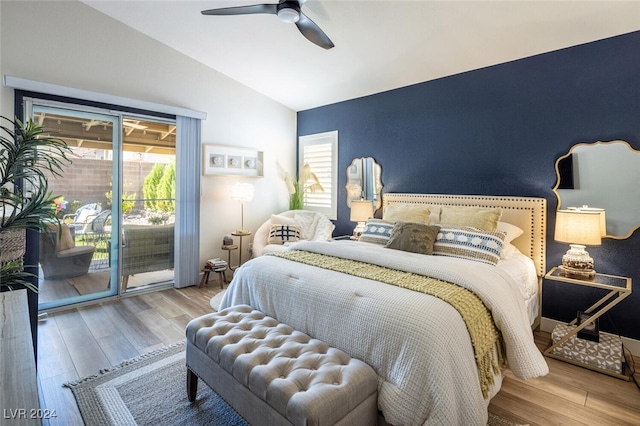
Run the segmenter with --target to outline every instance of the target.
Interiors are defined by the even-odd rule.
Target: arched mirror
[[[351,201],[363,199],[372,201],[374,206],[374,212],[381,207],[382,202],[381,197],[381,193],[383,186],[381,180],[381,166],[371,157],[363,157],[359,158],[355,158],[347,168],[346,190],[347,192],[347,205],[351,209]]]
[[[587,206],[604,209],[606,214],[606,237],[618,239],[628,238],[640,225],[640,151],[635,150],[626,142],[617,140],[609,142],[581,143],[574,146],[556,161],[557,183],[553,190],[558,198],[558,209]]]

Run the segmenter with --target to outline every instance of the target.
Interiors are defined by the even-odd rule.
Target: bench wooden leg
[[[189,401],[191,402],[195,401],[197,392],[198,382],[198,377],[191,369],[187,367],[187,378],[186,382],[187,386],[187,392]]]

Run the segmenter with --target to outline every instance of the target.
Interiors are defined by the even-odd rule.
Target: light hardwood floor
[[[184,330],[189,319],[211,312],[209,299],[221,290],[213,280],[204,288],[169,289],[53,314],[39,324],[38,372],[41,383],[42,408],[56,411],[57,417],[50,420],[47,424],[70,426],[83,424],[70,390],[62,386],[64,382],[95,374],[100,370],[168,344],[184,339]],[[491,402],[489,411],[518,423],[538,425],[640,425],[640,391],[633,382],[627,382],[552,359],[547,359],[551,373],[545,377],[525,382],[518,380],[508,372],[501,390]],[[542,348],[548,341],[548,334],[537,334],[538,345]],[[640,370],[640,360],[636,358],[636,364]]]

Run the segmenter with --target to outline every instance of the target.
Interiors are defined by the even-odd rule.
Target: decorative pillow
[[[283,224],[286,225],[292,225],[296,222],[294,218],[289,217],[282,215],[280,215],[272,214],[270,220],[271,225]]]
[[[442,226],[436,237],[433,250],[433,254],[460,258],[481,262],[493,265],[497,264],[500,259],[502,248],[504,243],[505,233],[497,231],[485,231],[481,229],[470,227],[462,227]]]
[[[468,226],[490,231],[495,231],[499,220],[502,214],[502,209],[498,208],[487,208],[468,206],[441,206],[440,225]]]
[[[421,204],[393,204],[385,206],[383,213],[383,219],[391,221],[403,221],[408,222],[429,223],[431,210],[430,206]]]
[[[522,229],[514,225],[504,222],[500,221],[497,225],[497,231],[506,232],[505,243],[510,243],[524,233]]]
[[[315,233],[312,239],[315,241],[327,241],[331,239],[335,226],[326,216],[318,215],[317,218],[317,224],[315,227]]]
[[[71,234],[70,227],[66,224],[61,224],[61,233],[58,240],[57,246],[56,248],[57,252],[75,247],[75,242]],[[57,228],[56,231],[57,233]]]
[[[301,234],[300,226],[296,225],[271,225],[269,233],[268,244],[283,244],[289,242],[296,242],[300,240],[300,232]]]
[[[387,248],[422,254],[432,255],[434,242],[440,228],[438,225],[427,225],[422,223],[408,222],[403,222],[399,221],[394,225],[389,239],[385,246]]]
[[[295,223],[301,227],[301,234],[300,238],[304,240],[311,240],[314,238],[319,218],[319,215],[315,213],[295,213],[294,217]]]
[[[369,218],[366,223],[363,231],[359,239],[359,241],[385,245],[389,239],[394,226],[395,222],[381,219]]]

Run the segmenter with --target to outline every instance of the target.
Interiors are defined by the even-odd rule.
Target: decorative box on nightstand
[[[617,374],[623,374],[622,365],[623,356],[622,351],[622,342],[619,337],[611,334],[600,332],[600,339],[599,343],[579,338],[574,335],[561,345],[557,347],[553,350],[553,354],[558,355],[567,360],[571,360],[597,368],[610,371]],[[554,329],[552,333],[552,340],[554,344],[567,334],[574,330],[574,326],[559,324]]]
[[[625,370],[621,339],[617,336],[606,333],[599,332],[599,343],[577,337],[579,332],[588,328],[592,328],[599,318],[631,293],[632,289],[632,283],[631,278],[596,273],[593,278],[581,278],[567,275],[559,268],[554,268],[546,274],[545,279],[570,284],[590,287],[608,291],[601,299],[584,311],[585,317],[584,321],[578,325],[576,319],[566,325],[559,325],[554,328],[552,335],[552,345],[543,352],[546,356],[561,360],[629,381],[629,372]]]

